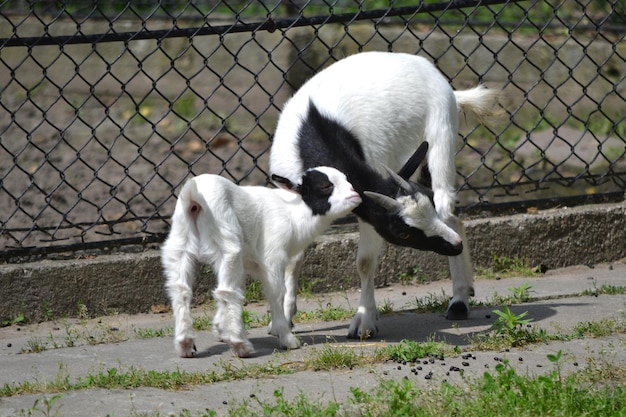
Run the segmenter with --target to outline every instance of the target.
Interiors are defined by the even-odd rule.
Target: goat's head
[[[286,178],[276,175],[272,175],[272,179],[279,187],[294,191],[301,195],[303,200],[311,209],[314,215],[322,215],[337,218],[346,215],[360,204],[362,200],[344,174],[335,168],[324,166],[308,169],[304,174],[299,185],[294,184]]]
[[[458,255],[462,252],[463,246],[462,240],[458,233],[448,226],[439,215],[435,207],[432,190],[425,186],[408,180],[422,163],[426,155],[428,145],[425,141],[400,171],[396,173],[387,167],[385,167],[396,187],[396,195],[391,196],[369,191],[364,192],[366,197],[385,210],[385,222],[376,222],[379,224],[373,224],[376,230],[384,239],[393,244],[431,251],[448,256]]]

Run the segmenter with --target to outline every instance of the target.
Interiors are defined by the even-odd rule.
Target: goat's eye
[[[409,239],[410,235],[408,232],[401,232],[397,234],[400,239],[406,240]]]
[[[330,185],[324,186],[320,188],[320,191],[325,194],[331,194],[333,191],[334,187],[331,183]]]

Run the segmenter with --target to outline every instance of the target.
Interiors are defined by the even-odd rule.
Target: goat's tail
[[[184,211],[184,215],[192,221],[192,223],[196,223],[199,215],[204,210],[200,201],[202,201],[201,196],[199,196],[198,187],[196,179],[193,178],[187,181],[181,190],[178,197],[181,202],[182,208]]]
[[[502,91],[494,89],[489,89],[483,85],[479,85],[471,89],[454,91],[458,110],[465,113],[471,113],[482,123],[489,118],[496,117],[502,114],[504,110],[501,104]]]
[[[161,249],[161,259],[166,278],[166,288],[174,306],[188,304],[191,297],[191,291],[195,277],[195,267],[198,250],[198,234],[194,219],[189,214],[189,207],[190,197],[198,187],[193,180],[188,180],[180,192],[172,220],[171,230]]]
[[[171,230],[164,246],[167,247],[169,252],[178,253],[187,252],[194,253],[197,249],[199,236],[197,222],[199,214],[204,211],[199,203],[197,185],[194,179],[190,179],[183,186],[179,194],[172,220]],[[173,255],[174,258],[181,255]]]

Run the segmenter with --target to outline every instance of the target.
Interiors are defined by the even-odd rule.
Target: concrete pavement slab
[[[196,344],[199,350],[196,359],[182,359],[175,356],[171,336],[139,338],[139,328],[153,332],[173,326],[170,313],[107,316],[89,320],[66,319],[25,326],[14,325],[0,329],[0,387],[26,383],[43,383],[65,378],[72,381],[112,369],[124,370],[135,369],[150,371],[223,372],[225,368],[268,363],[280,366],[304,362],[327,344],[367,353],[405,339],[418,341],[441,340],[465,352],[471,348],[471,337],[488,332],[496,318],[492,311],[495,307],[474,307],[469,320],[456,322],[446,320],[443,313],[415,313],[416,300],[451,292],[449,280],[417,285],[397,285],[376,289],[377,302],[392,305],[394,313],[381,315],[378,324],[380,333],[373,338],[360,342],[345,339],[349,320],[297,323],[295,330],[305,345],[300,349],[288,352],[279,351],[277,340],[267,335],[264,328],[250,329],[250,338],[257,352],[249,359],[234,358],[225,344],[218,342],[210,331],[199,332]],[[604,338],[582,339],[529,346],[504,352],[472,351],[469,360],[457,355],[419,365],[423,367],[415,374],[409,365],[386,363],[329,371],[300,371],[289,374],[197,385],[183,390],[165,390],[142,387],[130,389],[89,389],[64,392],[55,405],[61,416],[121,416],[144,413],[148,415],[178,415],[184,408],[196,412],[210,408],[223,414],[234,401],[248,399],[252,395],[263,399],[271,398],[275,389],[282,388],[288,399],[302,392],[314,399],[344,401],[350,394],[350,387],[373,389],[382,379],[410,377],[425,386],[447,381],[462,383],[461,368],[465,378],[480,375],[504,358],[522,372],[541,373],[552,369],[546,355],[562,350],[565,354],[564,371],[579,369],[591,358],[618,364],[626,363],[625,335],[612,335]],[[539,277],[517,277],[476,281],[476,301],[487,301],[511,294],[511,289],[527,284],[531,285],[530,294],[534,301],[510,307],[515,313],[527,311],[536,326],[555,332],[569,332],[577,323],[605,319],[625,320],[626,294],[594,296],[593,291],[610,286],[626,287],[626,263],[616,262],[610,264],[571,267],[551,271]],[[323,294],[299,299],[299,310],[308,311],[328,305],[357,308],[359,295],[357,290],[339,293]],[[0,416],[18,415],[33,407],[36,400],[51,397],[53,392],[0,397]],[[268,309],[264,303],[248,304],[247,309],[260,315]],[[201,307],[194,310],[194,314],[210,318],[210,312]],[[432,371],[430,379],[424,377]]]

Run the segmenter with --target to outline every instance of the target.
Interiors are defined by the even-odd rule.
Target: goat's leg
[[[195,349],[192,325],[191,308],[192,288],[195,277],[195,261],[189,254],[182,251],[178,251],[168,247],[166,242],[162,256],[164,270],[167,277],[166,284],[167,292],[171,301],[173,314],[175,323],[175,329],[174,342],[176,350],[180,357],[187,358],[191,358]]]
[[[468,318],[469,314],[469,298],[474,295],[473,280],[473,268],[470,253],[469,245],[466,238],[465,228],[459,218],[453,216],[448,219],[447,224],[460,235],[463,241],[463,251],[459,256],[448,257],[453,288],[453,296],[448,307],[446,318],[452,320],[463,320]]]
[[[285,277],[294,271],[287,272],[281,268],[268,271],[268,273],[261,277],[267,298],[270,304],[271,318],[271,323],[268,329],[268,333],[278,337],[280,346],[286,349],[296,349],[300,347],[300,342],[296,336],[291,331],[292,326],[290,323],[291,316],[286,316],[287,307],[291,308],[291,303],[288,307],[285,297],[286,292],[289,292],[289,288],[285,286]],[[295,291],[297,291],[297,281],[293,289],[293,305],[295,309]]]
[[[293,258],[292,258],[285,271],[285,285],[284,314],[291,327],[293,328],[293,318],[297,311],[297,302],[298,280],[303,262],[304,252],[301,252]]]
[[[374,336],[378,331],[376,324],[378,316],[374,291],[374,274],[376,273],[378,264],[378,258],[382,245],[383,240],[376,232],[373,227],[359,220],[359,228],[360,234],[358,251],[357,256],[357,268],[361,281],[361,293],[359,305],[357,312],[351,322],[348,333],[348,338],[355,339],[364,339]]]
[[[213,320],[213,330],[220,341],[227,342],[233,353],[240,357],[247,357],[254,352],[253,346],[247,338],[242,316],[243,310],[245,277],[242,260],[239,253],[235,254],[223,254],[222,258],[217,268],[218,286],[213,292],[214,298],[217,303],[217,310]]]
[[[293,319],[297,311],[297,302],[298,280],[303,262],[304,254],[304,250],[291,259],[285,270],[284,279],[285,290],[284,305],[284,314],[292,330],[294,326]],[[272,331],[272,321],[268,326],[268,334],[274,334]]]

